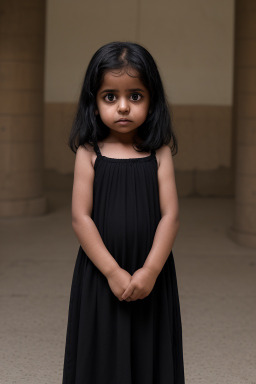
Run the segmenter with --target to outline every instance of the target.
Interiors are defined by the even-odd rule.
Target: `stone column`
[[[44,69],[45,19],[45,0],[1,0],[0,5],[0,217],[22,216],[43,214],[46,209],[46,200],[43,194],[43,149]]]
[[[256,248],[256,0],[236,0],[236,7],[235,38],[235,57],[234,80],[234,125],[236,137],[236,154],[235,202],[234,221],[232,226],[229,231],[231,238],[238,243],[246,246]]]

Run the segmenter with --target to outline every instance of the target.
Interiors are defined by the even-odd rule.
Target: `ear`
[[[99,113],[97,109],[95,111],[95,115],[98,115]]]

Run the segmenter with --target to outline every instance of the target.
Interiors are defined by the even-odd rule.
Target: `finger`
[[[130,296],[131,296],[132,292],[134,291],[134,287],[130,284],[127,288],[125,292],[123,293],[122,297],[125,299]]]
[[[132,296],[130,296],[126,299],[129,299],[129,301],[136,301],[137,300],[136,296],[135,298],[133,294]]]
[[[125,300],[128,296],[130,296],[132,292],[134,289],[132,285],[130,284],[132,283],[130,283],[124,292],[122,296]]]
[[[135,291],[137,289],[135,288],[132,293],[131,293],[129,297],[130,301],[134,301],[137,300],[137,295]]]
[[[125,289],[125,290],[122,295],[122,297],[124,300],[127,296],[126,294],[127,294],[129,286]],[[124,296],[126,295],[126,297]]]
[[[131,296],[131,290],[128,291],[122,295],[123,299],[125,300],[129,297]]]

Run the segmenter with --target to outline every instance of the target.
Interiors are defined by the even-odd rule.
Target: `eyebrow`
[[[136,89],[127,89],[124,91],[128,92],[126,91],[133,92],[145,92],[144,90],[139,88],[134,88]],[[114,92],[118,93],[120,91],[116,89],[106,89],[101,92],[100,93],[100,94],[108,92]]]

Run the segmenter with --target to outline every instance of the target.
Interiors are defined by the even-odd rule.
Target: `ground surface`
[[[229,198],[180,198],[180,212],[181,226],[173,248],[179,290],[183,331],[183,343],[186,384],[256,384],[256,306],[256,250],[237,245],[228,236],[227,231],[233,220],[234,200]],[[0,384],[61,384],[62,375],[69,297],[74,265],[79,245],[71,226],[70,194],[55,192],[47,193],[50,210],[45,216],[30,218],[4,219],[0,220],[0,255],[1,266],[0,291],[1,310],[0,325]]]

